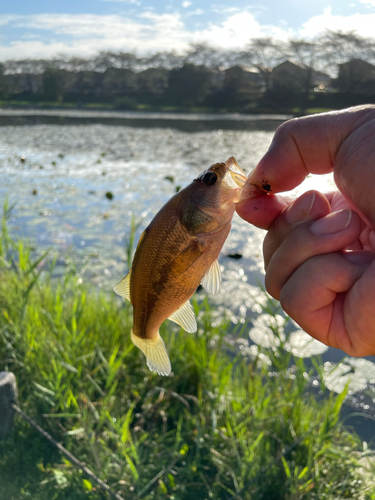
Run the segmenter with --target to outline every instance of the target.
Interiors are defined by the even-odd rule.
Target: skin
[[[218,178],[214,185],[206,185],[201,176],[173,197],[157,214],[142,236],[133,261],[130,283],[130,293],[134,317],[133,334],[142,339],[154,339],[158,337],[158,330],[163,321],[184,304],[193,294],[211,265],[217,258],[230,230],[231,222],[240,193],[239,187],[229,187],[224,179],[230,164],[229,160],[225,163],[215,164],[207,170],[216,174]]]
[[[353,356],[375,355],[375,191],[375,105],[365,105],[345,110],[291,120],[279,127],[269,149],[250,176],[244,191],[244,198],[237,206],[238,214],[250,223],[267,230],[263,248],[266,274],[266,287],[270,294],[281,302],[283,308],[306,332],[327,345],[341,349]],[[300,184],[308,173],[323,174],[333,172],[337,190],[331,193],[309,192],[294,200],[277,194],[292,189]],[[266,185],[271,191],[267,193],[263,190]]]

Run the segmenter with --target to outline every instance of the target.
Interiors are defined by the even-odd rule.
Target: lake
[[[39,254],[48,247],[57,255],[57,272],[75,264],[82,279],[111,293],[112,288],[127,273],[125,247],[129,237],[132,218],[139,222],[136,240],[159,209],[176,191],[177,187],[183,187],[210,165],[234,155],[247,175],[266,151],[277,127],[286,117],[245,117],[238,115],[164,115],[67,111],[2,111],[0,115],[0,201],[2,205],[8,196],[10,204],[15,204],[10,221],[10,231],[13,236],[30,238]],[[258,286],[264,282],[262,251],[263,231],[251,226],[235,215],[232,230],[219,258],[223,273],[223,281],[219,295],[209,297],[217,316],[228,314],[234,325],[248,321],[248,330],[239,343],[239,349],[251,350],[260,346],[266,347],[277,341],[269,332],[267,315],[263,314],[260,304],[263,299]],[[364,359],[345,358],[343,352],[325,346],[309,337],[296,326],[290,323],[285,348],[306,359],[313,354],[321,354],[324,364],[325,383],[333,390],[340,391],[349,379],[353,406],[373,415],[375,399],[375,365],[372,358]],[[295,192],[300,193],[308,189],[330,190],[334,184],[331,176],[311,176]]]

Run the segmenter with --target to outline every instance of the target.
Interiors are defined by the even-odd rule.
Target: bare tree
[[[317,56],[317,51],[318,49],[316,41],[309,41],[302,39],[292,39],[288,41],[287,48],[288,58],[294,62],[304,67],[315,67]]]
[[[92,68],[96,71],[103,72],[109,68],[113,68],[135,70],[140,64],[140,60],[137,55],[131,52],[123,52],[101,51],[97,56],[93,58],[94,67]]]
[[[272,68],[287,57],[287,48],[285,43],[280,41],[275,40],[270,37],[265,37],[252,39],[246,48],[248,55],[248,61],[250,65],[257,69],[261,74],[263,78],[266,90],[269,90]]]
[[[248,64],[249,60],[249,53],[244,50],[236,50],[230,49],[222,51],[222,62],[221,67],[226,69],[232,67],[236,65],[251,66],[251,64]]]
[[[24,59],[20,60],[9,60],[4,62],[4,74],[17,74],[21,73],[28,74],[42,74],[51,64],[51,60],[37,59]]]
[[[255,66],[254,60],[253,53],[248,50],[242,50],[240,51],[232,51],[228,54],[230,62],[229,66],[232,66],[237,64],[250,68],[254,68]]]
[[[173,51],[168,52],[160,52],[148,55],[142,58],[142,63],[143,69],[152,68],[168,69],[168,70],[182,67],[184,62],[184,56],[182,56]]]
[[[85,71],[92,70],[93,66],[93,62],[92,59],[88,59],[80,57],[72,57],[68,58],[63,56],[58,57],[51,66],[55,67],[59,69],[64,69],[68,71],[75,72]]]
[[[319,55],[319,47],[316,41],[309,41],[302,39],[290,39],[287,45],[288,58],[302,67],[306,69],[304,86],[303,91],[307,95],[312,85],[314,73],[317,69],[317,62]]]
[[[375,60],[375,40],[371,38],[366,38],[359,35],[353,31],[345,32],[339,30],[335,31],[327,30],[319,39],[319,61],[324,69],[332,74],[332,69],[336,69],[339,64],[355,59],[362,59],[368,61]]]
[[[218,48],[215,48],[204,42],[198,43],[192,43],[185,57],[185,63],[191,63],[197,66],[204,66],[208,68],[215,68],[219,67],[223,65],[225,59],[224,55],[224,51]]]

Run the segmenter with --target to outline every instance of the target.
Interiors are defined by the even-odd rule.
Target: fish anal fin
[[[188,300],[167,319],[169,319],[180,325],[183,329],[189,333],[193,333],[197,331],[197,324],[193,309],[191,304],[189,300]]]
[[[141,338],[135,335],[132,330],[131,335],[131,341],[146,355],[147,365],[151,371],[158,373],[160,375],[166,376],[170,375],[171,371],[171,365],[169,357],[163,340],[158,333],[157,338],[153,339]]]
[[[221,272],[219,263],[217,259],[211,264],[209,269],[204,276],[201,282],[202,286],[209,292],[214,294],[218,293],[220,285],[221,279]]]
[[[131,271],[129,271],[129,273],[115,286],[113,290],[119,295],[125,298],[130,301],[130,281]]]

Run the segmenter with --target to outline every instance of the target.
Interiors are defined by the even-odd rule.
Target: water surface
[[[75,263],[80,271],[80,278],[109,292],[127,271],[125,248],[133,215],[140,224],[137,231],[137,238],[163,204],[176,192],[176,188],[185,186],[209,165],[233,155],[247,174],[251,171],[268,148],[279,121],[273,122],[272,130],[234,130],[221,128],[221,121],[213,121],[209,129],[187,132],[175,127],[157,126],[150,127],[100,124],[46,125],[5,125],[0,128],[0,203],[8,197],[11,204],[15,204],[10,222],[12,235],[31,238],[38,252],[48,248],[58,254],[58,263],[62,267]],[[263,299],[258,286],[265,281],[261,249],[264,232],[251,226],[235,215],[232,230],[220,257],[223,274],[223,281],[219,295],[210,297],[217,315],[228,314],[234,325],[249,321],[244,337],[234,340],[243,354],[250,356],[257,352],[258,346],[268,347],[279,341],[270,334],[269,324],[273,319],[262,313],[260,303]],[[297,356],[307,358],[314,354],[322,355],[326,385],[334,390],[341,391],[348,380],[353,395],[366,389],[366,400],[355,399],[353,404],[368,412],[373,412],[375,375],[374,364],[368,360],[355,360],[312,339],[299,329],[297,325],[290,323],[285,330],[285,348]],[[332,176],[310,176],[297,192],[312,189],[330,190],[333,185]],[[280,327],[282,331],[284,318],[280,316]],[[236,254],[242,258],[231,258]]]

